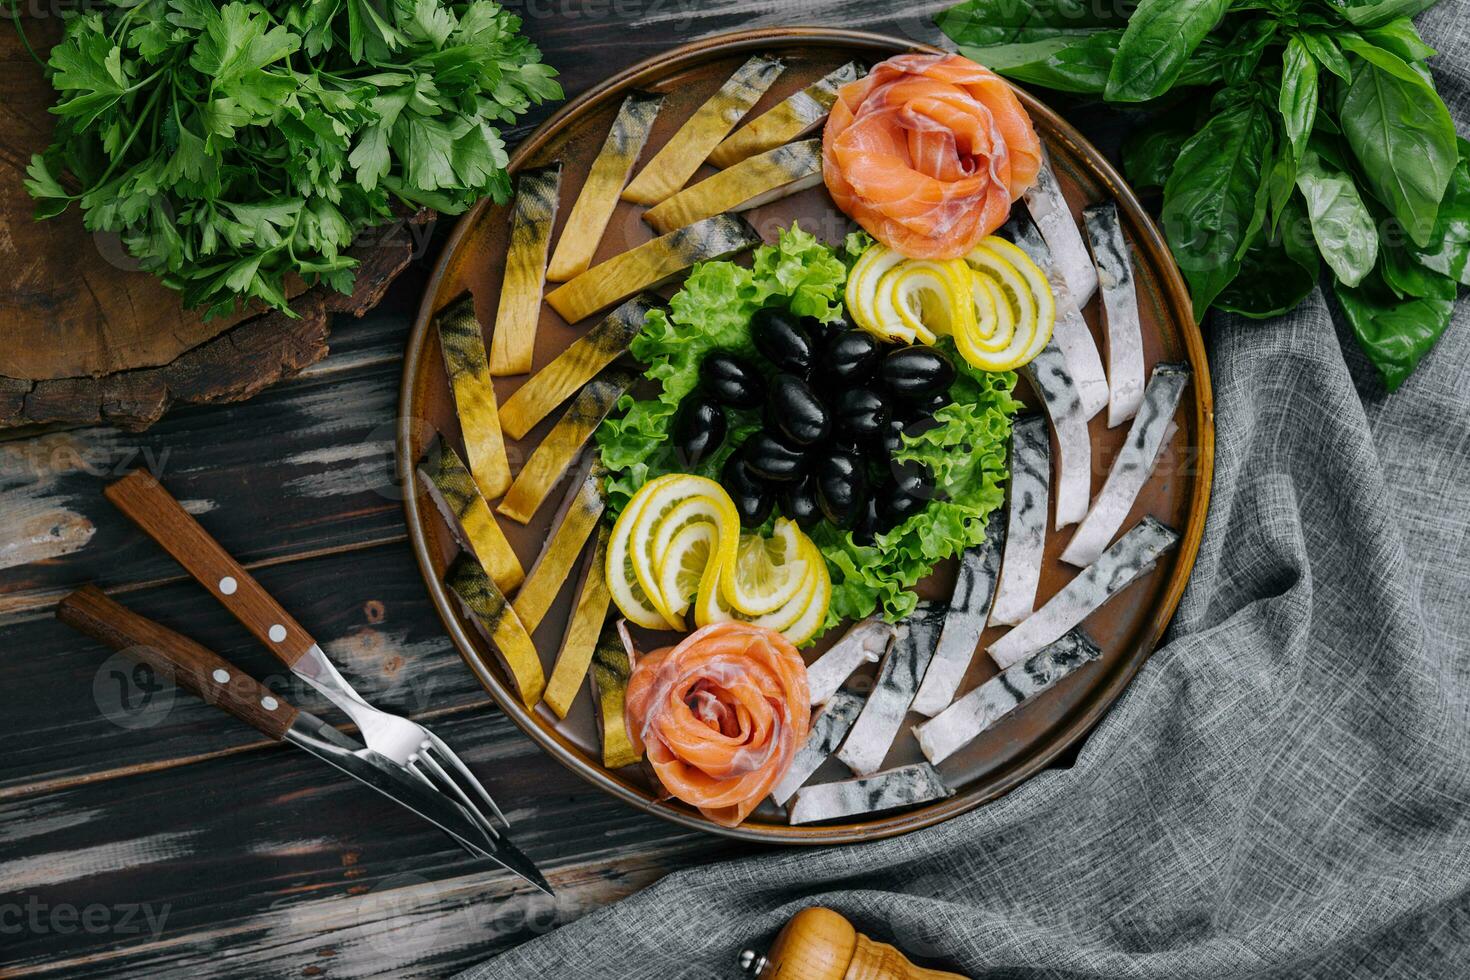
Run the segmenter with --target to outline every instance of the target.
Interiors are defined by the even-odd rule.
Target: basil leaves
[[[1140,0],[1136,3],[1092,5],[1080,0],[969,0],[939,15],[938,23],[966,55],[1019,82],[1139,106],[1148,120],[1123,143],[1123,167],[1136,186],[1163,188],[1161,226],[1191,291],[1196,317],[1215,307],[1258,318],[1286,312],[1305,299],[1325,270],[1355,335],[1390,391],[1406,379],[1448,324],[1458,285],[1470,285],[1470,147],[1458,138],[1427,63],[1436,52],[1420,38],[1411,19],[1437,0]]]

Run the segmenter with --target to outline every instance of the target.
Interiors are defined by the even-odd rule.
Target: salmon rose
[[[780,633],[752,624],[725,622],[703,627],[676,646],[637,658],[626,692],[626,716],[630,737],[643,747],[660,781],[671,795],[698,808],[708,819],[728,828],[740,824],[783,776],[809,731],[810,715],[805,665],[799,653]]]
[[[1006,221],[1012,202],[1031,186],[1042,162],[1042,150],[1030,119],[1011,87],[991,71],[960,55],[899,55],[875,66],[866,77],[841,88],[824,130],[823,176],[835,203],[876,239],[910,258],[955,259],[968,255],[979,242]]]

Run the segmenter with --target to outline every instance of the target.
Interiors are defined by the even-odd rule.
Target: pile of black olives
[[[746,439],[726,461],[720,477],[748,528],[763,524],[778,503],[782,514],[806,528],[825,518],[865,542],[922,509],[936,493],[932,476],[921,465],[894,461],[904,433],[915,434],[934,424],[932,415],[950,402],[948,391],[956,373],[947,356],[932,348],[886,345],[845,323],[827,324],[776,307],[759,310],[751,323],[754,343],[764,365],[724,351],[707,355],[700,368],[700,389],[685,399],[675,420],[674,435],[682,464],[693,469],[720,449],[729,432],[725,409],[762,410],[763,428]]]

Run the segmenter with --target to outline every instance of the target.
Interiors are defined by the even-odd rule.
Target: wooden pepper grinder
[[[740,967],[757,980],[968,980],[962,975],[917,967],[892,945],[876,942],[856,930],[846,918],[830,909],[815,907],[799,911],[779,933],[769,951],[763,956],[750,949],[740,954]]]

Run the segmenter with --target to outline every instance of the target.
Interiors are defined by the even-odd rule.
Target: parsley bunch
[[[535,47],[518,33],[521,21],[494,2],[448,3],[431,0],[311,0],[215,3],[210,0],[112,0],[71,17],[47,65],[59,99],[51,111],[59,117],[53,145],[31,159],[26,186],[38,203],[37,218],[53,217],[78,201],[88,230],[116,232],[132,256],[182,294],[185,303],[216,316],[252,298],[286,312],[289,276],[351,292],[355,261],[343,253],[358,233],[391,218],[394,200],[456,214],[486,194],[501,202],[510,196],[505,147],[498,128],[540,101],[561,98],[561,89]]]

